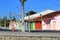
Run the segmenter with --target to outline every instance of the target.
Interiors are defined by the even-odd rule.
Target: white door
[[[56,30],[56,21],[54,19],[52,26],[53,24],[53,30]]]

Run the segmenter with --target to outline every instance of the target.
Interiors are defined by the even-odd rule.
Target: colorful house
[[[56,11],[45,15],[40,16],[38,19],[42,21],[42,30],[60,30],[60,24],[59,26],[60,22],[60,11]]]
[[[17,22],[19,23],[15,22],[11,22],[9,26],[10,26],[11,29],[11,25],[14,24],[17,25],[18,24],[18,28],[17,29],[20,28],[22,31],[22,29],[29,30],[29,29],[32,30],[60,30],[60,11],[47,10],[44,11],[39,13],[33,14],[35,15],[28,16],[24,18],[26,20],[25,23],[24,29],[20,24],[22,23]],[[15,27],[16,28],[17,26]],[[16,24],[16,23],[17,23],[17,24]]]
[[[16,29],[20,30],[22,28],[20,27],[21,25],[20,21],[10,21],[9,24],[9,28],[10,30],[13,26],[14,27],[16,31]]]
[[[32,22],[34,21],[34,27],[32,26],[29,26],[32,28],[33,27],[35,31],[36,30],[60,30],[60,11],[53,11],[49,10],[48,12],[46,9],[46,12],[42,12],[42,14],[40,13],[42,15],[38,16],[37,14],[37,17],[33,18],[34,17],[30,18],[31,23]],[[46,13],[46,14],[45,15],[45,13]]]
[[[25,20],[29,20],[30,22],[30,26],[31,24],[30,29],[33,30],[42,30],[46,29],[46,27],[45,23],[42,19],[42,16],[46,15],[50,13],[54,12],[56,11],[50,10],[47,10],[43,11],[39,13],[37,13],[33,15],[25,17]],[[47,21],[49,21],[48,19]],[[49,26],[49,24],[47,25]],[[49,27],[47,28],[49,29]],[[33,21],[34,21],[34,22],[33,23]],[[43,26],[44,26],[44,27],[43,28]]]

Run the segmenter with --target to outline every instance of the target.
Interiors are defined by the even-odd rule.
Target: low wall
[[[60,40],[60,37],[39,37],[41,36],[37,37],[33,37],[32,35],[32,37],[20,36],[5,36],[7,35],[4,36],[0,35],[0,40]]]
[[[0,40],[60,40],[60,30],[59,32],[55,31],[57,32],[50,32],[52,31],[48,32],[41,32],[43,31],[39,32],[29,32],[31,33],[27,32],[11,32],[5,31],[7,32],[2,31],[1,33],[0,31]]]

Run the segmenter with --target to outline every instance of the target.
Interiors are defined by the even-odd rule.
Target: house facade
[[[60,11],[58,11],[46,10],[47,11],[40,12],[40,15],[39,13],[23,18],[27,21],[25,21],[25,25],[24,28],[23,28],[21,23],[17,22],[12,21],[14,22],[10,22],[10,26],[9,24],[10,30],[13,26],[14,23],[14,28],[17,29],[23,30],[21,29],[28,30],[60,30]]]
[[[10,21],[9,24],[9,29],[10,29],[14,28],[15,30],[15,26],[16,22],[14,21]]]
[[[13,29],[18,30],[16,29],[20,30],[21,29],[21,25],[20,21],[10,21],[9,24],[9,29],[15,28]]]
[[[60,24],[59,26],[60,22],[60,11],[53,11],[55,12],[50,12],[46,14],[42,15],[41,15],[38,17],[34,18],[29,21],[33,22],[34,21],[33,25],[35,25],[33,26],[35,27],[31,26],[30,27],[33,27],[34,30],[60,30]],[[29,27],[29,26],[26,26],[28,27]],[[44,13],[44,12],[43,11],[43,13]]]
[[[60,11],[55,11],[57,12],[53,12],[46,15],[42,16],[42,30],[60,30],[60,24],[59,26],[60,22]]]
[[[52,31],[53,30],[60,30],[60,14],[56,16],[55,15],[54,19],[52,19],[50,23]]]

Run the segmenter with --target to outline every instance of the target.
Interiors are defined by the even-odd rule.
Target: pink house
[[[59,15],[55,16],[53,20],[51,20],[51,24],[49,25],[51,25],[51,29],[56,30],[60,30],[60,13]]]
[[[15,28],[16,24],[16,21],[10,21],[9,24],[9,29]]]
[[[54,12],[47,14],[43,16],[42,17],[42,30],[60,30],[60,11],[55,11],[57,12]]]

